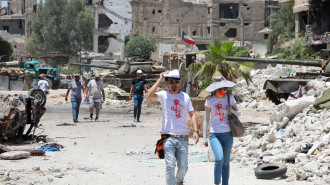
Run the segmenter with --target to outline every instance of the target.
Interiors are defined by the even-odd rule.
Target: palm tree
[[[247,83],[252,82],[251,75],[250,77],[250,72],[253,68],[253,63],[247,63],[249,62],[242,63],[227,61],[225,58],[228,56],[241,56],[250,52],[250,50],[244,49],[240,49],[234,46],[234,41],[221,41],[213,40],[211,45],[207,46],[208,51],[204,52],[200,52],[206,56],[207,62],[201,62],[195,63],[191,66],[189,71],[193,74],[192,78],[194,79],[197,77],[204,82],[203,84],[204,88],[212,82],[213,77],[218,76],[224,76],[228,80],[233,81],[241,76],[245,79]]]

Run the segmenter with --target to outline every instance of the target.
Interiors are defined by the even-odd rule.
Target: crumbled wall
[[[242,25],[242,21],[240,18],[242,17],[244,21],[244,40],[249,41],[264,42],[264,35],[257,32],[261,30],[265,27],[265,0],[258,0],[254,1],[250,0],[244,0],[240,1],[236,0],[231,1],[227,0],[228,1],[218,0],[213,0],[210,6],[212,7],[212,11],[210,16],[211,18],[208,25],[211,30],[210,36],[218,39],[225,40],[229,39],[223,34],[229,29],[234,27],[237,31],[237,35],[233,38],[236,40],[240,40],[240,36]],[[222,5],[227,4],[238,5],[238,18],[234,19],[235,18],[220,18],[220,4]]]
[[[95,27],[93,39],[93,48],[94,52],[98,52],[99,43],[98,42],[100,36],[109,36],[108,41],[109,45],[106,49],[105,53],[118,58],[123,58],[123,53],[122,53],[125,40],[125,36],[131,35],[132,25],[132,9],[131,5],[128,0],[104,0],[102,5],[94,5],[93,7],[95,15]],[[99,18],[103,13],[107,18],[111,20],[112,24],[106,27],[99,28]]]
[[[181,42],[181,32],[183,31],[195,40],[197,45],[205,44],[209,44],[212,39],[228,40],[229,39],[239,41],[241,40],[241,32],[244,31],[244,40],[253,43],[264,43],[265,41],[264,35],[257,32],[265,28],[266,12],[265,0],[218,0],[200,1],[188,2],[181,0],[161,0],[157,1],[151,0],[131,0],[133,15],[132,19],[133,23],[133,28],[132,33],[138,35],[142,35],[155,37],[159,43],[174,43],[176,44]],[[236,9],[234,13],[236,15],[232,17],[227,14],[231,5]],[[229,9],[224,11],[224,7]],[[242,16],[244,21],[240,20]],[[220,6],[223,7],[220,11]]]
[[[131,2],[133,9],[133,34],[143,35],[147,35],[160,38],[167,37],[181,37],[181,31],[185,31],[185,33],[192,36],[194,31],[196,37],[203,37],[203,31],[205,31],[207,20],[207,4],[197,4],[189,2],[184,2],[180,0],[174,0],[160,1],[156,2],[151,0],[140,1],[136,0],[132,0]]]

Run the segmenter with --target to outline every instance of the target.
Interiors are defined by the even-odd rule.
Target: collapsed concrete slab
[[[278,106],[277,111],[274,112],[271,117],[270,120],[272,123],[275,122],[281,122],[285,116],[290,119],[291,119],[305,108],[309,107],[311,105],[315,102],[315,98],[312,96],[307,96],[294,100],[288,101]]]

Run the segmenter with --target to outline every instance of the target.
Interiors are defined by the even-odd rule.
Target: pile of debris
[[[112,85],[109,85],[105,88],[104,88],[106,100],[105,101],[107,102],[113,100],[121,100],[127,98],[128,101],[128,99],[129,93],[127,93],[123,90],[116,86]]]
[[[245,107],[261,109],[266,109],[265,112],[271,113],[270,124],[264,124],[259,126],[256,130],[252,131],[247,128],[247,133],[253,133],[241,138],[236,138],[233,147],[233,152],[231,160],[246,166],[260,165],[264,163],[274,163],[279,162],[286,163],[288,170],[286,181],[290,182],[295,180],[306,180],[315,182],[315,184],[330,184],[330,178],[329,167],[330,161],[330,112],[327,108],[330,101],[330,82],[326,82],[323,78],[312,80],[306,85],[312,88],[303,93],[301,97],[293,100],[288,100],[278,105],[266,103],[267,102],[264,91],[262,86],[267,78],[274,77],[278,74],[282,74],[286,71],[302,71],[307,69],[307,67],[293,67],[287,68],[273,68],[269,67],[264,70],[256,70],[252,80],[256,85],[247,87],[243,85],[243,81],[239,81],[237,89],[242,90],[246,90],[243,94],[244,101],[239,106],[243,109]],[[265,104],[269,105],[270,107],[265,106]]]
[[[127,105],[127,106],[131,104],[132,103],[128,102],[129,98],[129,93],[127,93],[123,90],[116,86],[112,85],[109,85],[105,88],[104,88],[106,100],[105,98],[105,105],[110,105],[113,107],[122,107]]]
[[[6,68],[2,67],[1,69],[0,67],[0,72],[3,74],[10,75],[8,76],[15,75],[28,75],[26,74],[30,75],[35,76],[35,72],[33,71],[28,71],[24,68]]]
[[[33,137],[35,131],[42,116],[46,111],[43,104],[37,99],[33,96],[17,95],[14,96],[8,95],[0,97],[0,141],[6,141],[12,139],[19,139],[26,138],[30,137],[31,132]],[[25,127],[29,125],[28,131],[25,131]],[[39,92],[36,89],[35,92]]]

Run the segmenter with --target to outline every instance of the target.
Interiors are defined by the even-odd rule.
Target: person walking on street
[[[49,84],[45,79],[45,74],[40,74],[40,77],[39,75],[40,80],[38,82],[38,88],[40,88],[46,95],[46,91],[48,87],[49,89]]]
[[[180,76],[178,69],[170,72],[161,73],[159,78],[155,84],[149,89],[148,98],[155,101],[156,100],[160,102],[162,107],[163,115],[163,120],[161,133],[162,137],[166,138],[164,145],[165,158],[166,168],[166,185],[182,185],[185,176],[188,169],[188,129],[186,119],[186,113],[188,113],[191,119],[193,125],[194,131],[193,138],[196,139],[195,145],[197,144],[199,139],[197,123],[197,116],[193,108],[190,98],[186,93],[180,92],[179,88]],[[164,79],[165,79],[168,90],[155,93],[157,89]],[[174,175],[176,166],[178,166],[177,172],[176,176]]]
[[[68,101],[68,95],[71,89],[72,90],[71,95],[72,112],[74,124],[78,122],[78,118],[80,106],[82,100],[82,96],[81,95],[85,88],[84,84],[80,81],[80,76],[79,74],[75,74],[74,77],[74,82],[72,82],[69,84],[67,92],[65,97],[65,101]]]
[[[89,98],[90,108],[90,120],[93,120],[93,116],[94,108],[96,109],[96,114],[95,121],[98,121],[99,117],[100,110],[102,109],[102,103],[104,102],[105,98],[105,94],[103,86],[103,84],[100,80],[100,76],[99,74],[95,74],[94,79],[89,82],[86,88],[86,93],[85,91],[86,97],[88,100]],[[103,99],[100,98],[104,97],[103,98]]]
[[[137,70],[137,77],[132,80],[132,83],[130,91],[129,100],[133,99],[132,98],[132,94],[133,94],[134,102],[134,121],[140,122],[141,106],[142,106],[143,98],[143,92],[144,90],[146,94],[147,93],[147,89],[146,87],[147,81],[144,79],[142,70]]]
[[[206,91],[211,92],[212,96],[207,99],[205,103],[205,112],[203,130],[204,145],[207,147],[208,146],[207,135],[208,126],[211,113],[211,126],[209,136],[210,143],[215,157],[214,176],[214,184],[219,185],[222,178],[222,185],[228,185],[229,177],[229,171],[230,156],[233,143],[233,138],[229,123],[228,116],[229,111],[237,116],[240,116],[240,112],[237,107],[236,102],[233,96],[228,93],[228,91],[230,88],[235,86],[235,83],[227,80],[221,76],[217,76],[219,77],[214,77],[213,83],[206,88]]]

